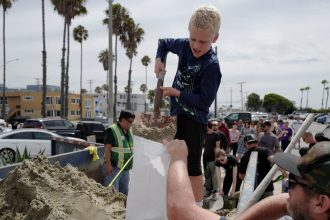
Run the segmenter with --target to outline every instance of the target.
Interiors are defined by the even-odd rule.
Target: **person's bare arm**
[[[217,166],[215,168],[216,173],[217,181],[219,192],[219,193],[222,197],[224,195],[222,187],[221,174],[221,168]]]
[[[187,160],[188,150],[186,145],[184,141],[180,140],[174,140],[169,142],[164,139],[164,144],[171,158],[169,167],[168,171],[167,182],[167,216],[169,220],[190,220],[194,219],[203,220],[219,220],[219,216],[209,211],[199,207],[196,205],[190,181],[187,170]]]
[[[287,207],[287,200],[289,196],[288,193],[283,193],[281,194],[272,196],[264,199],[255,204],[242,213],[237,217],[234,219],[237,220],[273,220],[278,219],[288,214]]]
[[[231,197],[236,191],[237,177],[237,166],[236,166],[234,167],[233,168],[232,177],[233,181],[232,179],[232,184],[230,194]]]

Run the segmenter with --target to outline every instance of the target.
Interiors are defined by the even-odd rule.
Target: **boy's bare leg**
[[[197,202],[201,202],[203,199],[203,180],[202,175],[198,176],[189,176],[193,191],[196,203]]]

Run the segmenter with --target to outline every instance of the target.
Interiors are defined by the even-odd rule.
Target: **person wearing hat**
[[[257,165],[256,184],[255,188],[260,184],[263,179],[271,169],[273,160],[273,154],[270,150],[270,149],[262,147],[258,147],[258,142],[256,136],[253,134],[248,134],[244,137],[245,147],[247,148],[247,152],[242,156],[239,168],[239,177],[243,180],[245,176],[250,157],[251,153],[254,151],[258,152]],[[264,194],[260,197],[263,198],[273,195],[273,193],[274,187],[272,182],[266,187]]]
[[[286,215],[290,216],[295,220],[330,220],[330,142],[328,141],[316,143],[305,155],[300,158],[298,156],[287,153],[279,153],[274,156],[274,162],[281,168],[289,172],[290,172],[288,181],[289,193],[285,193],[267,198],[254,205],[234,219],[237,220],[278,219]]]
[[[105,163],[103,167],[104,181],[104,186],[108,186],[118,173],[124,167],[123,171],[115,181],[113,185],[120,192],[126,195],[128,194],[129,176],[129,171],[132,167],[133,161],[131,158],[133,154],[133,136],[131,128],[133,121],[134,123],[135,115],[128,111],[123,111],[120,112],[119,121],[111,125],[105,132],[105,142],[104,140],[105,148]]]

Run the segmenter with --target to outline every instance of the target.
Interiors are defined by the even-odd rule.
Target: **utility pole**
[[[37,90],[39,93],[40,89],[40,86],[41,78],[35,78],[37,85]]]
[[[247,83],[245,82],[238,82],[239,85],[240,83],[240,87],[241,101],[241,110],[244,111],[243,95],[243,84]]]
[[[214,108],[214,117],[217,118],[217,92],[215,96],[214,106],[215,110]],[[215,53],[217,57],[217,45],[215,48]]]
[[[92,94],[92,86],[93,80],[88,80],[88,82],[90,85],[90,94]]]
[[[232,103],[232,88],[231,86],[230,93],[230,111],[231,111],[233,106]]]

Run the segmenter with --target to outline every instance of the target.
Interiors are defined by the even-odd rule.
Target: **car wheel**
[[[5,161],[6,163],[10,164],[15,162],[15,151],[11,150],[13,149],[3,148],[5,149],[1,149],[0,152],[0,157],[2,157]]]

